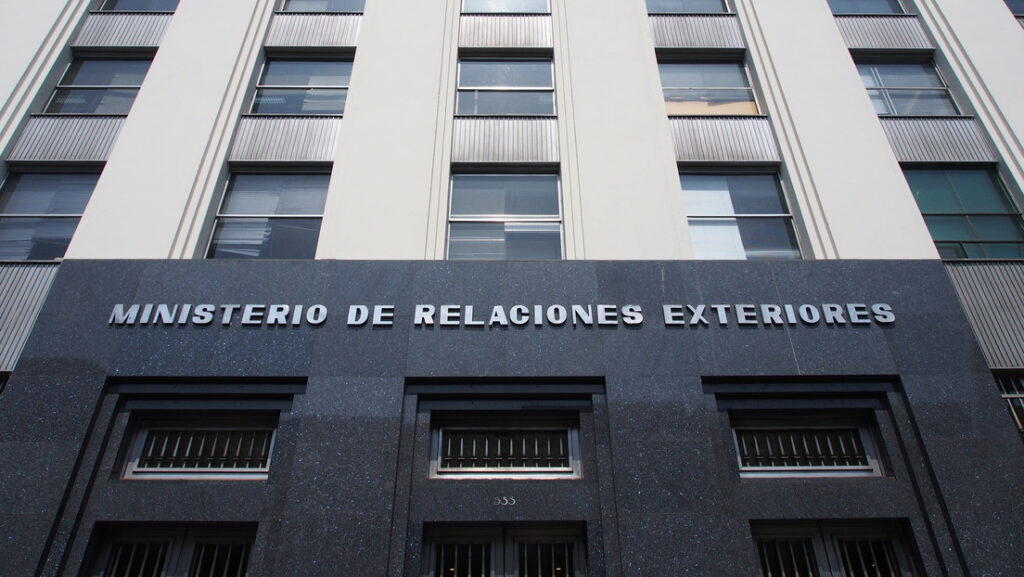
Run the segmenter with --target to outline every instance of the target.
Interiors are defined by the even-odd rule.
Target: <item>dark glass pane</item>
[[[240,543],[222,543],[200,542],[195,545],[193,556],[189,573],[189,577],[240,577],[245,575],[249,551],[249,545]]]
[[[663,88],[748,88],[749,84],[743,66],[737,63],[659,63],[659,70]]]
[[[548,13],[549,11],[547,0],[464,0],[463,5],[463,13]]]
[[[79,218],[24,218],[0,217],[0,260],[50,260],[63,257],[79,222]]]
[[[1024,259],[1024,243],[982,243],[982,248],[986,258]]]
[[[948,176],[948,171],[940,170],[905,170],[904,174],[922,213],[927,214],[959,214],[964,211]]]
[[[647,9],[650,14],[665,13],[725,13],[726,9],[722,0],[647,0]]]
[[[449,258],[455,260],[504,260],[508,259],[527,260],[556,260],[561,258],[561,247],[560,224],[475,223],[452,223],[450,231]]]
[[[433,575],[440,577],[489,577],[492,573],[490,554],[491,543],[442,543],[435,546],[435,565]]]
[[[925,220],[932,237],[936,242],[970,240],[974,240],[975,236],[965,216],[925,216]]]
[[[944,89],[938,90],[916,90],[901,89],[886,91],[892,103],[893,111],[896,115],[913,116],[953,116],[958,114],[956,107],[948,91]]]
[[[104,577],[159,577],[162,573],[168,547],[166,543],[155,542],[151,543],[141,542],[124,542],[113,544],[105,572],[103,573]]]
[[[286,0],[282,10],[288,12],[362,12],[364,8],[365,0]]]
[[[987,170],[947,170],[946,174],[957,194],[966,213],[1017,213],[1004,192],[994,172]]]
[[[800,259],[801,257],[795,233],[789,219],[779,218],[744,218],[737,221],[747,259],[753,260],[770,259]]]
[[[897,0],[828,0],[830,6],[832,10],[833,14],[895,14],[904,13]]]
[[[73,61],[61,82],[62,85],[98,86],[140,86],[146,76],[151,60],[78,59]]]
[[[553,88],[552,66],[549,60],[527,61],[501,61],[467,60],[460,62],[459,88],[480,88],[484,87],[503,88]]]
[[[870,69],[876,79],[880,81],[880,86],[890,88],[942,88],[946,86],[931,63],[892,63],[890,64],[865,64],[857,65],[864,75],[864,69]]]
[[[27,173],[10,175],[0,190],[0,212],[7,215],[22,214],[81,214],[85,209],[99,176],[98,174],[66,174]]]
[[[82,114],[106,114],[123,115],[129,113],[137,93],[139,89],[57,89],[44,112],[51,113]]]
[[[266,86],[348,86],[350,81],[353,63],[349,61],[331,60],[269,60],[264,70],[260,84]]]
[[[549,91],[495,91],[463,90],[458,92],[457,105],[457,114],[462,115],[551,115],[555,114],[554,105],[554,94]]]
[[[818,568],[812,543],[809,539],[762,539],[757,542],[763,577],[816,577]]]
[[[667,113],[671,116],[707,115],[756,115],[758,111],[751,89],[664,89]]]
[[[979,216],[969,215],[968,219],[976,232],[976,238],[980,240],[1005,241],[1024,241],[1024,228],[1020,215],[992,216]]]
[[[157,11],[172,12],[176,10],[179,0],[107,0],[104,4],[102,9],[109,11]]]
[[[452,192],[451,213],[452,217],[463,216],[494,216],[498,215],[559,216],[558,175],[453,175],[452,180]]]
[[[239,174],[232,177],[220,214],[251,215],[321,215],[325,204],[330,175],[324,174]]]
[[[207,258],[307,259],[312,259],[315,254],[321,219],[317,218],[232,218],[219,219]]]
[[[1024,15],[1024,0],[1005,0],[1008,7],[1014,14],[1020,15]]]
[[[952,259],[969,258],[963,246],[959,243],[937,242],[935,243],[941,259]]]
[[[517,577],[569,577],[575,574],[573,567],[573,558],[572,553],[574,544],[570,542],[521,543],[517,546],[518,556],[518,568]]]
[[[347,89],[309,88],[311,89],[263,88],[257,90],[253,104],[252,113],[259,114],[343,114],[347,98]]]

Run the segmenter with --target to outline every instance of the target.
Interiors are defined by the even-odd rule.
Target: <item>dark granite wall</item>
[[[95,529],[120,524],[176,527],[245,522],[257,527],[249,575],[420,575],[424,535],[448,525],[521,527],[553,524],[578,530],[586,543],[590,574],[756,575],[759,567],[750,525],[786,521],[873,520],[906,532],[927,575],[1016,575],[1024,559],[1022,447],[940,262],[558,262],[554,263],[117,261],[64,262],[0,406],[0,576],[78,575]],[[579,400],[583,478],[557,481],[428,479],[430,407],[456,398],[481,403],[561,399]],[[119,478],[131,403],[155,403],[173,410],[181,400],[241,408],[284,402],[270,476],[264,481],[129,481]],[[882,478],[740,479],[727,410],[753,406],[822,411],[854,407],[875,422],[886,465]],[[667,304],[889,303],[896,313],[892,325],[664,327],[660,305]],[[641,327],[411,327],[414,303],[474,305],[480,317],[494,305],[640,304],[646,317]],[[115,303],[258,303],[325,304],[331,312],[321,326],[277,327],[233,325],[112,327],[107,322]],[[396,304],[394,327],[346,327],[345,315],[350,304]],[[515,495],[517,506],[497,508],[491,502],[498,495]]]

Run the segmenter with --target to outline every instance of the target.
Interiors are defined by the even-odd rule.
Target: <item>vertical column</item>
[[[817,253],[825,258],[930,259],[938,256],[932,241],[839,32],[825,0],[788,0],[783,10],[776,0],[736,0],[766,101],[780,141],[782,155],[806,220],[815,219],[808,228],[816,230]]]
[[[173,250],[180,235],[189,236],[194,219],[186,216],[190,205],[213,202],[216,176],[210,178],[209,171],[218,173],[258,54],[259,44],[274,4],[271,0],[238,0],[231,2],[209,2],[205,0],[182,0],[115,145],[65,258],[131,258],[158,259],[192,254]]]
[[[561,63],[560,82],[556,88],[564,116],[566,156],[563,161],[567,222],[577,237],[577,259],[678,259],[692,256],[680,188],[647,13],[643,2],[595,2],[591,0],[556,0],[556,62]]]
[[[422,259],[433,255],[425,246],[432,215],[431,206],[447,183],[442,178],[451,138],[437,138],[450,123],[454,65],[454,33],[458,15],[458,0],[443,2],[410,2],[406,0],[374,0],[366,3],[348,98],[318,244],[317,259]]]

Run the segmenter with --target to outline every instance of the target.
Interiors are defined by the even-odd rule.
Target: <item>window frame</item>
[[[431,446],[428,475],[430,479],[459,480],[475,479],[480,480],[502,479],[507,480],[565,480],[582,478],[582,463],[580,441],[579,411],[537,412],[513,410],[506,410],[482,412],[476,411],[453,411],[439,410],[431,412],[430,419]],[[553,430],[566,431],[569,467],[553,469],[533,468],[518,470],[510,468],[482,468],[471,470],[461,469],[448,472],[442,469],[440,463],[445,430],[544,431]]]
[[[1005,402],[1022,440],[1024,440],[1024,372],[1020,372],[1008,371],[994,374],[1001,397]]]
[[[324,209],[318,215],[306,214],[294,214],[270,215],[262,213],[244,214],[225,214],[223,211],[236,175],[249,175],[277,176],[286,175],[327,175],[327,185],[324,191],[324,202],[326,206],[332,173],[328,168],[322,170],[239,170],[230,172],[226,181],[223,186],[223,191],[216,212],[213,217],[212,223],[203,255],[204,260],[308,260],[314,258],[319,242],[319,238],[322,227]],[[320,226],[317,230],[317,242],[313,249],[313,257],[267,257],[263,256],[243,257],[214,257],[211,252],[214,247],[214,242],[220,223],[224,220],[234,220],[236,219],[264,219],[268,220],[277,219],[316,219],[320,220]]]
[[[301,117],[305,116],[324,117],[343,117],[347,102],[348,93],[351,87],[351,72],[349,76],[349,84],[345,85],[295,85],[264,84],[264,78],[272,62],[346,62],[354,66],[354,55],[349,54],[339,55],[320,54],[316,55],[288,54],[284,55],[272,54],[265,56],[261,64],[260,69],[255,78],[255,84],[250,105],[246,114],[251,116],[262,117]],[[261,112],[255,111],[262,90],[304,90],[308,92],[314,90],[344,91],[345,99],[340,112]]]
[[[1019,260],[1019,257],[986,256],[974,257],[968,255],[963,245],[978,244],[978,249],[985,253],[985,245],[1018,245],[1024,253],[1024,240],[983,240],[970,217],[1007,217],[1014,218],[1019,229],[1024,233],[1024,217],[1019,203],[996,168],[983,165],[957,165],[942,164],[925,166],[905,165],[901,167],[905,180],[908,172],[941,172],[945,174],[952,172],[984,172],[995,184],[995,190],[1009,206],[1008,212],[952,212],[946,213],[924,212],[917,200],[917,195],[907,178],[908,185],[926,225],[929,217],[964,217],[968,227],[976,237],[973,241],[964,240],[938,241],[932,235],[932,239],[943,261],[967,260],[973,261],[990,260]],[[941,245],[957,245],[955,248],[968,256],[943,256]]]
[[[42,114],[53,116],[120,116],[125,117],[130,113],[143,82],[148,74],[149,67],[138,85],[112,85],[68,84],[64,83],[73,66],[77,63],[88,61],[145,61],[152,65],[153,55],[140,55],[134,52],[125,54],[91,55],[74,55],[65,67],[63,72],[42,109]],[[132,102],[126,111],[122,112],[53,112],[49,111],[59,92],[78,90],[99,92],[104,91],[122,91],[133,90]]]
[[[901,0],[890,0],[896,4],[898,11],[894,12],[835,12],[835,10],[832,6],[832,0],[827,0],[831,11],[834,16],[881,16],[904,15],[910,14],[907,9],[907,8]]]
[[[1019,17],[1024,16],[1024,3],[1021,3],[1020,11],[1014,11],[1013,7],[1010,4],[1010,0],[1004,0],[1004,4],[1005,3],[1009,11],[1015,16]]]
[[[269,477],[278,430],[279,413],[270,411],[249,411],[230,413],[219,411],[205,411],[168,415],[166,411],[141,411],[132,415],[133,424],[128,427],[127,435],[129,452],[124,464],[121,478],[127,480],[216,480],[220,481],[265,480]],[[215,431],[258,431],[271,433],[264,467],[245,469],[218,469],[172,468],[157,470],[140,470],[138,464],[150,432],[169,429],[184,431],[192,430]]]
[[[298,11],[292,10],[286,10],[285,8],[289,1],[290,0],[281,0],[281,1],[276,10],[277,13],[288,14],[363,14],[365,10],[365,0],[363,3],[363,9],[357,11],[347,10],[313,10],[309,11],[303,10]]]
[[[758,99],[758,95],[754,88],[753,78],[747,62],[742,59],[732,58],[722,59],[718,58],[708,59],[679,58],[666,56],[658,58],[659,73],[659,82],[662,90],[668,118],[726,117],[763,117],[762,106]],[[712,91],[747,92],[750,97],[749,102],[754,108],[754,113],[716,113],[680,114],[669,112],[668,107],[670,102],[667,98],[667,91]],[[676,86],[666,87],[661,72],[661,65],[733,65],[739,68],[746,86],[742,87],[690,87]],[[687,102],[698,102],[696,101],[683,101]]]
[[[572,573],[563,577],[583,577],[588,574],[586,570],[587,562],[585,531],[573,526],[542,527],[514,524],[471,527],[427,526],[424,530],[424,553],[422,557],[423,570],[421,574],[430,577],[440,577],[436,573],[438,546],[450,544],[489,543],[491,548],[490,555],[491,569],[487,577],[499,577],[505,575],[518,575],[518,546],[522,544],[545,543],[571,543],[574,567]]]
[[[826,411],[804,412],[766,411],[730,411],[729,419],[740,478],[825,478],[848,477],[881,477],[885,475],[885,467],[878,448],[880,444],[877,429],[872,416],[832,410]],[[828,430],[856,429],[868,463],[864,466],[848,466],[836,467],[820,466],[798,467],[757,467],[744,465],[738,432],[746,430]]]
[[[115,8],[113,9],[107,8],[107,5],[118,0],[104,0],[97,12],[116,13],[136,13],[143,12],[149,14],[172,14],[176,12],[177,5],[181,2],[176,0],[175,10],[163,10],[141,9],[123,9]]]
[[[858,70],[858,75],[863,79],[860,70],[860,66],[883,66],[916,64],[925,66],[935,73],[937,79],[943,85],[939,87],[885,87],[876,71],[872,73],[872,78],[877,81],[878,86],[870,87],[864,85],[865,91],[874,110],[876,108],[871,95],[872,91],[877,91],[890,112],[883,115],[876,110],[875,111],[879,118],[947,118],[964,116],[964,112],[954,96],[949,84],[942,72],[931,58],[925,60],[913,59],[907,60],[903,59],[899,60],[867,58],[868,59],[855,59],[855,65]],[[945,95],[955,111],[951,114],[898,114],[889,91],[897,93],[902,92],[928,92]]]
[[[763,576],[767,574],[764,555],[762,551],[762,543],[771,540],[798,540],[809,541],[815,556],[815,573],[822,576],[839,575],[848,575],[842,560],[839,543],[844,540],[859,539],[884,540],[892,552],[899,569],[899,577],[917,577],[921,575],[915,555],[916,549],[907,530],[898,530],[895,523],[881,523],[861,521],[841,522],[823,521],[825,522],[752,523],[752,540]]]
[[[94,183],[82,212],[76,213],[18,213],[8,212],[0,207],[0,223],[4,220],[36,219],[59,221],[77,220],[75,226],[67,240],[67,245],[61,255],[50,259],[35,259],[31,258],[19,259],[0,259],[0,262],[39,262],[48,263],[61,261],[66,253],[67,249],[73,239],[79,223],[95,189],[96,183]],[[9,171],[0,183],[0,198],[14,175],[20,178],[26,175],[55,175],[59,174],[74,175],[96,175],[97,183],[101,173],[87,170],[63,172],[59,171],[21,170],[23,171]],[[0,241],[0,246],[4,245]]]
[[[467,0],[462,0],[460,3],[460,10],[462,15],[551,15],[551,0],[544,0],[546,7],[544,11],[489,11],[485,12],[475,11],[467,11],[465,5]]]
[[[691,215],[688,209],[685,215],[688,228],[692,225],[691,220],[704,220],[711,221],[732,219],[738,222],[742,219],[782,219],[786,221],[795,242],[796,256],[792,258],[749,258],[749,250],[744,244],[743,248],[745,255],[743,259],[728,259],[732,260],[758,260],[767,261],[790,260],[804,260],[804,250],[786,185],[777,170],[763,169],[748,169],[726,170],[719,168],[712,170],[702,170],[680,165],[679,175],[680,193],[685,203],[686,193],[683,186],[683,180],[686,175],[693,176],[771,176],[779,193],[779,197],[787,212],[783,213],[768,213],[721,215]],[[696,245],[691,236],[691,242],[694,249],[694,259],[699,260],[721,260],[715,256],[707,258],[700,257],[696,253]]]
[[[474,56],[464,55],[459,57],[457,64],[455,99],[455,118],[493,117],[512,118],[556,118],[558,114],[558,104],[555,89],[556,76],[554,60],[551,56]],[[550,77],[551,81],[550,86],[462,86],[463,66],[464,62],[490,62],[495,63],[526,62],[546,62],[549,66]],[[464,92],[510,93],[523,92],[550,93],[552,105],[550,113],[458,113],[461,96]]]
[[[552,172],[532,172],[520,171],[514,172],[494,170],[481,172],[477,171],[469,172],[462,172],[453,170],[449,177],[445,256],[446,260],[521,260],[508,258],[502,259],[452,259],[451,252],[453,224],[467,223],[471,224],[475,223],[539,225],[557,225],[559,240],[559,260],[563,260],[565,256],[564,210],[561,178],[560,174]],[[455,181],[458,176],[502,176],[513,177],[520,176],[551,176],[555,177],[558,211],[557,215],[521,215],[497,214],[470,216],[453,216],[452,212],[455,193]]]
[[[651,11],[649,5],[645,5],[648,15],[663,15],[667,16],[676,15],[697,15],[720,14],[733,14],[732,8],[726,0],[717,0],[722,6],[722,10],[718,12],[696,11]]]

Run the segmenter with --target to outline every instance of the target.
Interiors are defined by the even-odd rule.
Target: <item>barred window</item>
[[[546,478],[550,477],[561,478],[579,476],[579,462],[578,421],[537,417],[511,418],[507,416],[494,415],[477,418],[439,418],[433,432],[434,444],[431,473],[438,477],[478,477],[482,476]]]
[[[522,577],[571,577],[584,575],[585,558],[578,535],[572,531],[531,529],[527,528],[483,528],[475,531],[446,530],[433,536],[427,560],[431,577],[496,577],[502,575]]]
[[[742,416],[733,418],[733,431],[741,475],[788,475],[819,474],[880,475],[881,469],[874,447],[872,430],[868,425],[867,419],[844,417],[814,417],[796,415],[792,416]]]
[[[277,423],[265,417],[256,419],[225,419],[221,418],[193,419],[178,421],[144,419],[135,432],[132,451],[125,472],[125,478],[214,478],[263,479],[268,475]]]
[[[1024,436],[1024,374],[1009,374],[997,376],[997,383],[1003,398],[1007,404],[1009,410],[1020,433]]]
[[[763,577],[823,577],[833,575],[848,577],[912,577],[917,574],[903,541],[890,528],[856,524],[845,525],[833,524],[754,527],[755,539]]]
[[[91,571],[86,574],[92,577],[245,577],[254,531],[231,528],[223,530],[206,529],[105,528],[101,527],[97,552]]]

